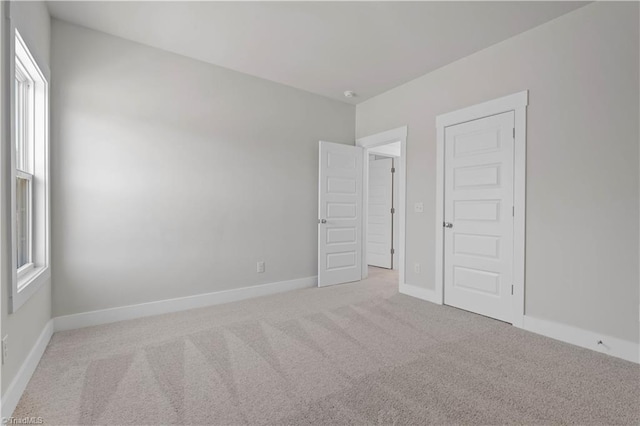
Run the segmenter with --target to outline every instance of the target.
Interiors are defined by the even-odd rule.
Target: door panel
[[[367,261],[369,265],[391,269],[392,265],[392,235],[393,216],[391,212],[392,205],[393,177],[391,170],[393,166],[393,159],[388,158],[369,161],[369,177],[367,223]]]
[[[318,262],[318,285],[323,286],[361,280],[362,246],[362,148],[321,141],[320,146],[319,179]]]
[[[514,116],[513,112],[497,115],[445,128],[445,187],[444,220],[453,226],[444,228],[444,300],[446,304],[505,321],[510,322],[512,317],[511,300],[513,273],[513,218]]]

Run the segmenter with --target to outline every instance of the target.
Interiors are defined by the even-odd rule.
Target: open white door
[[[359,147],[320,141],[319,183],[318,252],[318,286],[325,286],[361,280],[362,271],[362,210],[363,184],[362,167],[363,149]]]
[[[393,164],[393,158],[384,158],[369,161],[369,180],[367,221],[367,259],[368,265],[390,269],[392,268],[393,226],[392,200],[393,196],[393,176],[392,172]]]

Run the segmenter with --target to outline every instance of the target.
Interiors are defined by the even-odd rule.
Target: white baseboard
[[[317,276],[303,278],[221,291],[191,296],[145,303],[82,313],[63,316],[54,318],[54,331],[62,331],[98,325],[180,311],[211,306],[294,290],[317,286]]]
[[[6,418],[12,415],[52,336],[54,331],[61,331],[174,312],[232,302],[299,289],[317,286],[316,276],[265,284],[192,296],[64,316],[54,318],[48,322],[6,392],[2,401],[2,417]],[[524,316],[524,326],[525,330],[633,362],[640,363],[640,344],[567,325],[529,316]],[[400,293],[438,304],[435,291],[407,284],[400,284],[399,289]],[[597,344],[600,340],[604,344]]]
[[[399,292],[403,294],[424,300],[433,303],[437,304],[441,304],[437,297],[436,292],[432,290],[416,286],[403,283],[399,284]]]
[[[528,331],[543,335],[551,338],[606,354],[640,364],[640,345],[637,343],[582,329],[576,327],[525,315],[523,328]],[[597,343],[602,340],[602,344]]]
[[[20,399],[39,363],[52,336],[54,331],[53,320],[49,320],[42,331],[36,342],[27,356],[4,395],[2,399],[2,418],[8,418],[12,415]]]
[[[640,344],[591,331],[586,330],[556,322],[541,319],[525,315],[522,328],[528,331],[568,343],[578,346],[637,363],[640,363]],[[399,284],[399,291],[400,293],[433,303],[437,304],[441,304],[434,290],[424,288],[406,284]],[[602,344],[597,343],[602,340]]]
[[[300,289],[317,286],[317,276],[309,277],[222,291],[198,295],[95,311],[53,318],[46,325],[19,370],[2,399],[2,417],[7,418],[12,415],[38,364],[54,332],[73,329],[162,314],[210,306]]]

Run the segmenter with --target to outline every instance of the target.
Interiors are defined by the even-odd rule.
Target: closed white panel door
[[[512,111],[498,115],[472,121],[445,128],[445,178],[444,245],[444,300],[446,304],[511,323],[512,314],[511,307],[513,264],[513,225],[514,115]]]
[[[367,220],[367,263],[372,266],[382,267],[390,269],[392,265],[392,235],[393,217],[392,213],[393,181],[393,176],[392,172],[393,162],[392,158],[386,158],[369,161],[369,176]]]
[[[360,280],[362,271],[362,203],[363,191],[362,162],[363,150],[359,147],[320,141],[319,187],[319,217],[318,222],[319,258],[318,285],[324,286]]]

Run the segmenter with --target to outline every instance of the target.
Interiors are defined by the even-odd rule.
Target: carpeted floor
[[[640,424],[640,366],[533,334],[490,319],[445,306],[438,306],[397,293],[397,278],[393,272],[372,268],[370,279],[358,283],[319,289],[308,289],[219,306],[55,334],[15,413],[14,417],[41,416],[47,424],[176,424],[315,424]]]

